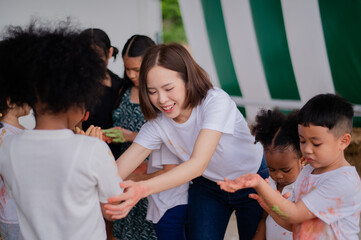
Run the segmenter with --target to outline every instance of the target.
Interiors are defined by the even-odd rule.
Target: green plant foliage
[[[182,44],[186,44],[188,42],[187,41],[184,29],[180,10],[178,2],[178,0],[162,0],[162,7],[163,29],[163,41],[164,43],[175,42]]]

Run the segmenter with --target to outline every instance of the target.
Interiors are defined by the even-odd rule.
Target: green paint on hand
[[[271,210],[277,214],[281,216],[287,216],[285,213],[280,210],[279,206],[275,205],[274,205]]]
[[[107,137],[112,138],[112,142],[117,143],[121,143],[125,142],[125,139],[121,130],[117,129],[106,129],[102,130],[102,131]]]

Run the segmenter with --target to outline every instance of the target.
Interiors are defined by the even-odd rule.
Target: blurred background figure
[[[90,125],[98,126],[104,129],[113,127],[112,113],[116,106],[116,102],[118,98],[121,84],[121,78],[108,69],[107,70],[106,77],[103,81],[103,88],[98,91],[102,91],[102,95],[99,102],[94,107],[92,110],[90,110],[88,119],[83,119],[85,120],[82,124],[83,129],[88,129]],[[103,30],[96,28],[89,28],[84,30],[81,34],[89,39],[92,46],[96,51],[107,66],[110,59],[113,57],[115,60],[119,50],[115,47],[111,45],[111,42],[108,36]]]
[[[145,120],[139,104],[139,73],[142,62],[143,56],[149,47],[155,45],[154,41],[149,37],[142,35],[134,35],[128,39],[123,48],[122,52],[122,56],[124,64],[124,75],[121,86],[117,107],[113,113],[113,117],[114,127],[115,127],[122,131],[125,141],[124,143],[118,143],[116,148],[113,147],[113,153],[116,159],[129,147],[137,135]],[[120,239],[142,239],[147,240],[156,239],[156,237],[153,225],[150,221],[146,220],[146,216],[148,203],[146,197],[139,202],[125,218],[114,222],[114,236]],[[147,164],[145,162],[141,167],[135,171],[145,173]]]
[[[102,93],[98,103],[89,110],[89,113],[84,116],[82,124],[82,127],[84,131],[92,125],[100,127],[103,129],[111,128],[113,126],[112,113],[116,106],[116,103],[119,97],[119,93],[121,85],[121,78],[117,75],[108,69],[107,68],[106,76],[102,82],[103,84],[102,89],[99,89]],[[103,60],[105,65],[108,66],[108,62],[112,57],[115,60],[119,50],[115,47],[111,45],[111,42],[108,36],[103,30],[96,28],[89,28],[84,30],[81,34],[89,40],[89,42],[99,55],[99,57]],[[106,220],[105,219],[107,231],[107,238],[112,240],[113,236],[113,223]],[[110,142],[109,146],[113,152],[114,147]]]

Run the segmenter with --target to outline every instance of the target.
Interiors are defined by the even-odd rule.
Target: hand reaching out
[[[100,127],[96,127],[92,125],[85,131],[85,135],[100,138],[98,139],[103,140],[103,136],[102,131]]]
[[[249,188],[253,188],[257,186],[261,180],[262,179],[258,174],[254,173],[250,173],[241,176],[233,180],[228,180],[226,177],[224,181],[218,181],[217,183],[220,187],[222,190],[233,193],[240,189]]]
[[[108,203],[104,206],[107,210],[106,211],[107,214],[110,214],[112,219],[119,219],[124,218],[138,201],[142,198],[146,196],[146,190],[142,184],[142,182],[135,182],[128,180],[130,181],[125,181],[119,184],[123,189],[124,187],[124,191],[121,195],[112,197],[108,199]]]
[[[73,131],[76,135],[77,134],[85,135],[85,133],[80,127],[76,126],[77,127],[74,127]]]
[[[77,125],[73,130],[73,132],[76,134],[86,135],[89,136],[96,137],[108,143],[111,143],[112,141],[112,139],[106,136],[102,131],[100,127],[94,127],[92,124],[87,130],[85,133],[81,128],[80,129]]]
[[[112,139],[112,142],[117,143],[130,142],[134,141],[135,137],[136,137],[137,133],[123,128],[119,126],[112,128],[103,130],[103,133],[108,137]]]

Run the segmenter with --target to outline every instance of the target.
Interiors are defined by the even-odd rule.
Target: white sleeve
[[[223,91],[219,89],[214,90],[209,90],[213,92],[209,93],[201,104],[202,117],[203,121],[201,127],[203,129],[209,129],[219,131],[224,133],[233,134],[238,110],[234,101],[230,98],[228,94]],[[239,112],[238,114],[242,116]]]
[[[180,164],[181,162],[176,155],[171,152],[166,145],[163,144],[160,149],[159,149],[152,151],[152,152],[149,158],[149,163],[150,163],[152,167],[159,169],[163,169],[163,165],[174,164]]]
[[[95,145],[93,151],[92,158],[92,163],[91,168],[95,177],[96,177],[98,186],[98,190],[100,202],[106,203],[108,198],[113,196],[120,195],[123,191],[119,184],[122,180],[118,174],[117,167],[114,157],[109,148],[105,143],[99,140]]]
[[[10,160],[9,162],[10,156],[10,141],[2,141],[5,139],[0,137],[0,174],[4,180],[3,183],[4,184],[6,185],[6,178],[5,176],[7,172],[6,171],[9,166]],[[0,196],[0,197],[4,197],[5,193],[6,194],[11,198],[13,198],[11,191],[8,190],[11,189],[7,186],[1,191]],[[3,180],[1,179],[0,179],[1,182]]]
[[[325,179],[309,193],[302,198],[302,200],[308,209],[320,219],[328,224],[330,224],[340,219],[345,217],[350,216],[359,210],[360,202],[359,204],[360,196],[360,187],[350,173],[345,171],[341,173],[331,175],[333,177]]]

